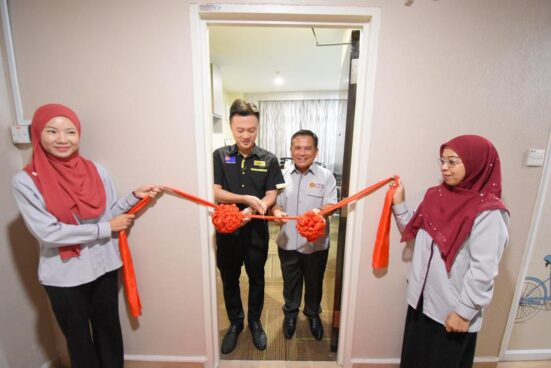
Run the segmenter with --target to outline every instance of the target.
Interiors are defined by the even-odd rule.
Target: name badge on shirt
[[[311,189],[314,189],[323,190],[325,185],[321,183],[310,182],[308,185]]]
[[[264,161],[259,160],[255,160],[254,162],[254,166],[259,167],[266,167],[266,162]]]
[[[233,156],[226,155],[224,159],[225,161],[225,163],[231,164],[235,164],[236,162],[236,158],[237,157]]]

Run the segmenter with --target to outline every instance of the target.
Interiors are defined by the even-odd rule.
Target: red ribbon
[[[377,234],[374,246],[372,258],[372,267],[375,269],[387,268],[389,263],[389,238],[391,218],[391,213],[392,201],[396,186],[399,181],[399,176],[394,179],[396,183],[389,186],[385,198],[378,227]]]
[[[394,176],[379,182],[322,210],[319,214],[309,211],[300,216],[291,216],[283,217],[243,214],[235,204],[222,204],[218,205],[172,187],[164,187],[164,190],[199,204],[215,209],[212,218],[212,222],[218,232],[225,233],[231,233],[240,227],[244,218],[251,218],[267,220],[293,219],[297,221],[297,231],[311,243],[324,235],[326,221],[324,216],[340,208],[373,192],[392,181],[398,182],[400,177]],[[132,316],[137,317],[141,316],[141,305],[133,263],[128,243],[127,233],[123,230],[119,232],[119,245],[123,266],[123,282],[127,300]],[[390,185],[387,191],[379,224],[374,247],[372,265],[375,269],[387,267],[389,262],[389,240],[392,199],[395,189],[395,185]],[[145,197],[129,210],[128,214],[135,214],[140,211],[151,201],[151,197]]]
[[[120,253],[123,264],[123,282],[127,300],[132,316],[137,317],[141,316],[141,309],[142,307],[139,295],[131,253],[129,247],[127,234],[125,230],[119,231],[119,245]],[[151,200],[151,197],[147,196],[142,199],[133,207],[128,212],[128,214],[135,214],[142,210]]]

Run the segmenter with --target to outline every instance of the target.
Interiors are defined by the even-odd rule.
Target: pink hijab
[[[97,218],[103,214],[106,204],[106,194],[101,178],[94,163],[80,156],[78,151],[66,158],[58,158],[45,151],[41,145],[41,135],[48,121],[58,116],[64,116],[72,121],[80,134],[81,130],[80,122],[76,114],[68,107],[58,104],[48,104],[38,108],[35,112],[31,124],[31,139],[33,147],[33,153],[32,160],[24,169],[32,179],[45,200],[46,209],[61,222],[67,224],[78,224],[77,219],[92,219]],[[64,260],[80,255],[80,245],[69,245],[59,248],[60,257]]]
[[[433,239],[439,248],[446,265],[448,273],[460,248],[470,234],[476,215],[486,210],[497,209],[507,210],[501,199],[502,184],[501,179],[500,159],[496,150],[492,143],[482,137],[475,135],[465,135],[454,138],[440,147],[440,155],[446,147],[455,151],[461,159],[465,168],[465,177],[461,183],[452,188],[444,183],[428,189],[422,202],[403,232],[402,241],[414,239],[419,229],[423,228]]]

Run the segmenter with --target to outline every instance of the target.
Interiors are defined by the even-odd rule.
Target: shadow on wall
[[[53,315],[45,292],[38,280],[37,274],[38,262],[38,249],[36,241],[27,229],[21,216],[8,225],[9,245],[15,267],[27,298],[35,309],[34,319],[36,320],[35,328],[36,340],[36,346],[42,350],[42,355],[46,357],[51,361],[56,361],[58,354],[54,338],[53,321]]]

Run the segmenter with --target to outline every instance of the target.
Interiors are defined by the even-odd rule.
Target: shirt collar
[[[236,144],[235,144],[231,146],[229,146],[229,155],[233,156],[237,154],[238,153],[238,149]]]
[[[303,175],[308,174],[306,173],[311,173],[314,175],[318,174],[317,173],[317,164],[313,163],[312,164],[306,171]],[[294,163],[292,167],[291,173],[295,173],[302,174],[296,167]]]
[[[259,158],[261,158],[261,155],[262,153],[260,149],[256,143],[251,153],[248,157],[255,156]],[[232,145],[229,152],[229,155],[234,156],[238,154],[239,152],[237,145],[237,144]]]

